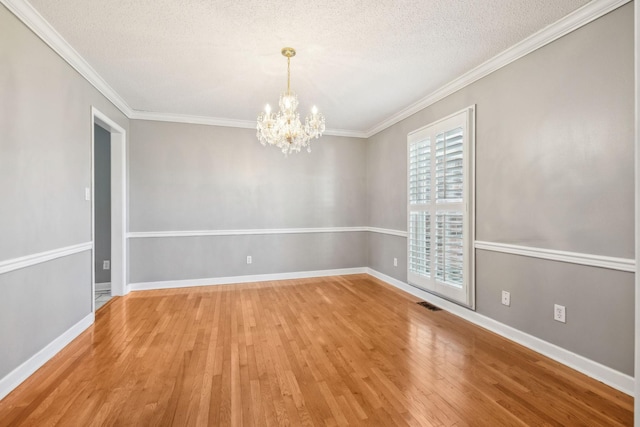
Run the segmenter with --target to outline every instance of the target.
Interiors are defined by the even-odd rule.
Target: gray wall
[[[91,241],[91,203],[84,199],[84,189],[91,186],[91,104],[128,129],[128,121],[115,107],[6,9],[0,6],[0,133],[0,261]],[[0,275],[0,377],[10,372],[91,312],[91,270],[90,251],[13,272]]]
[[[406,230],[406,137],[409,132],[472,104],[476,104],[476,198],[476,239],[480,240],[625,258],[634,258],[633,63],[633,3],[627,5],[522,58],[370,138],[367,153],[369,226]],[[478,251],[476,258],[476,307],[478,312],[628,374],[633,375],[634,308],[633,303],[633,274],[587,267]],[[406,240],[401,245],[396,236],[377,235],[371,238],[368,253],[370,267],[406,282]],[[567,305],[567,325],[551,320],[553,302]],[[512,291],[512,306],[508,309],[500,304],[501,289]],[[397,269],[390,264],[394,255],[404,262]]]
[[[131,256],[133,260],[131,268],[131,283],[193,279],[293,272],[325,270],[366,266],[366,260],[367,232],[340,233],[318,233],[228,236],[171,237],[136,239],[130,241]],[[246,255],[252,255],[252,264],[246,265]]]
[[[130,169],[130,232],[149,231],[214,230],[337,227],[361,226],[366,223],[366,139],[326,136],[314,142],[312,154],[302,153],[285,158],[277,149],[260,145],[255,136],[255,130],[135,120],[131,124]],[[172,280],[366,266],[366,237],[360,232],[294,235],[220,236],[130,239],[130,282]],[[253,256],[253,264],[246,265],[246,255]]]
[[[369,244],[367,250],[367,254],[368,266],[383,274],[396,278],[406,283],[407,281],[407,239],[402,237],[377,233],[369,233]],[[393,261],[396,257],[398,261],[397,266],[394,266]]]
[[[478,311],[504,323],[535,336],[542,337],[547,341],[633,376],[634,352],[634,275],[625,272],[487,251],[478,250],[476,254],[477,267],[476,271],[478,287],[482,286],[482,292],[478,292],[477,299]],[[567,307],[567,323],[563,324],[553,320],[553,304],[559,304]],[[511,292],[511,305],[507,307],[501,304],[500,297],[502,289]]]
[[[477,104],[477,239],[621,257],[633,257],[633,22],[630,4],[500,70],[367,140],[326,136],[315,143],[314,152],[284,159],[278,150],[260,147],[252,130],[140,121],[129,122],[116,108],[4,8],[0,6],[0,193],[0,261],[91,241],[91,204],[84,200],[84,188],[91,186],[91,104],[109,116],[129,132],[130,231],[218,230],[223,229],[369,226],[406,230],[406,133],[469,105]],[[626,373],[633,374],[633,337],[632,274],[481,251],[477,253],[477,311]],[[406,243],[403,238],[373,233],[338,233],[130,239],[130,282],[169,280],[368,266],[401,280],[406,280]],[[91,312],[91,265],[89,251],[1,275],[0,378],[8,373]],[[567,325],[549,322],[552,301],[567,305]],[[512,308],[499,304],[501,289],[512,291]],[[254,264],[245,265],[245,255],[253,255]]]
[[[91,312],[91,253],[87,251],[0,275],[0,287],[2,294],[0,302],[0,379],[39,351]]]
[[[95,280],[96,283],[108,283],[111,279],[110,269],[108,270],[103,269],[103,260],[111,260],[111,171],[110,132],[95,124],[94,141],[94,194],[95,220],[94,224]]]

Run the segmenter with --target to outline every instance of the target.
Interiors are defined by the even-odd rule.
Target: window
[[[473,218],[473,142],[474,106],[408,134],[408,280],[410,284],[462,304],[473,307]]]

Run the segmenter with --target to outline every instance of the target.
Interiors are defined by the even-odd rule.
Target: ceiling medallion
[[[290,90],[290,59],[297,54],[294,48],[284,47],[281,52],[287,59],[288,68],[287,83],[287,90],[280,96],[279,103],[280,110],[276,113],[271,113],[271,107],[267,104],[264,112],[260,113],[257,119],[257,136],[262,145],[270,145],[277,146],[285,155],[300,151],[305,146],[310,153],[311,149],[311,140],[320,137],[325,130],[325,117],[313,106],[310,116],[305,117],[304,127],[301,123],[299,113],[296,111],[299,103],[296,93]]]

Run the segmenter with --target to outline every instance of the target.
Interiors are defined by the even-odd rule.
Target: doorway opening
[[[126,133],[124,129],[93,106],[91,111],[92,139],[92,239],[93,243],[92,258],[92,311],[94,312],[113,296],[120,296],[129,293],[127,281],[126,250]]]
[[[94,238],[93,242],[94,256],[94,267],[93,275],[95,283],[94,300],[95,310],[97,310],[107,302],[112,297],[111,290],[111,147],[111,133],[98,124],[94,122],[94,142],[93,146],[94,160],[93,168],[94,190],[94,216],[93,220],[94,226]]]

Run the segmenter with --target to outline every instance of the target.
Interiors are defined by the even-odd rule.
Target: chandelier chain
[[[287,56],[288,66],[287,84],[287,95],[290,95],[290,59],[292,58],[288,57]]]

